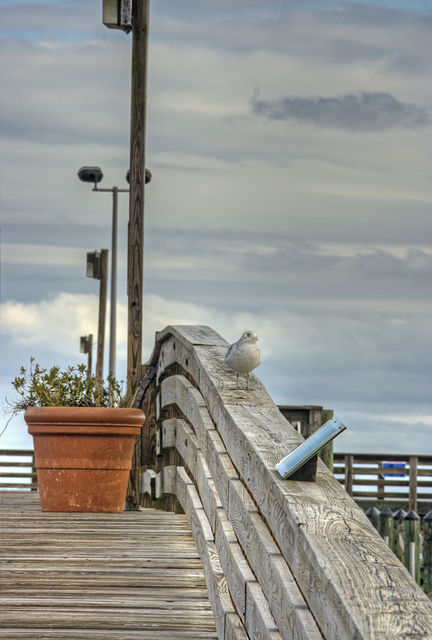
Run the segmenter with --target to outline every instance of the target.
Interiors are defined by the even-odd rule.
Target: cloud
[[[381,415],[370,413],[361,413],[348,411],[341,416],[348,427],[341,438],[335,439],[335,451],[344,452],[362,453],[366,451],[406,454],[407,452],[421,455],[432,449],[432,426],[430,415],[414,415],[402,412],[398,414],[393,413],[390,408],[388,413]],[[373,450],[370,445],[373,437]]]
[[[348,136],[343,128],[273,126],[271,121],[248,114],[252,87],[259,83],[269,104],[280,95],[280,86],[291,86],[296,96],[354,95],[359,86],[375,93],[383,86],[402,103],[431,102],[430,89],[422,76],[392,72],[382,61],[391,58],[395,46],[419,50],[418,39],[409,35],[420,26],[412,23],[410,32],[401,33],[404,23],[377,22],[372,39],[369,23],[359,30],[355,15],[344,12],[318,26],[317,11],[285,13],[279,3],[265,3],[265,21],[260,12],[247,11],[247,20],[241,20],[234,7],[235,20],[225,2],[222,30],[209,20],[203,35],[201,22],[174,7],[156,8],[152,19],[149,66],[147,159],[154,178],[146,194],[146,225],[178,226],[178,220],[187,228],[269,228],[283,232],[289,219],[289,234],[334,240],[352,238],[352,226],[359,241],[379,233],[394,243],[399,236],[416,243],[415,235],[425,237],[429,220],[430,179],[421,129],[394,129],[387,133],[384,145],[380,136]],[[75,175],[82,163],[103,166],[105,186],[122,183],[128,162],[130,40],[101,26],[99,36],[83,43],[24,42],[11,39],[5,42],[2,89],[3,111],[3,207],[9,242],[20,242],[24,219],[35,242],[45,243],[48,236],[63,234],[64,242],[79,246],[81,232],[89,234],[89,224],[95,225],[94,236],[98,238],[110,207],[107,199],[88,193]],[[370,51],[380,43],[382,54],[371,54],[371,66],[358,56],[348,62],[344,50],[341,56],[336,34],[350,41],[354,31],[363,51]],[[173,40],[163,28],[167,14],[184,43]],[[322,54],[323,38],[326,50],[344,62],[334,63]],[[240,38],[248,39],[248,47],[234,51]],[[297,28],[303,43],[291,40]],[[107,240],[90,241],[97,246],[107,246]],[[94,19],[100,22],[100,6]],[[423,61],[430,63],[422,48]],[[72,220],[65,233],[62,226]]]
[[[52,300],[42,300],[38,302],[26,303],[7,301],[0,306],[2,320],[1,334],[10,340],[18,347],[34,350],[43,350],[56,351],[64,357],[76,353],[79,337],[88,333],[96,333],[97,306],[98,302],[97,296],[82,294],[61,293]]]
[[[432,122],[430,110],[413,104],[401,102],[389,93],[376,93],[362,92],[357,95],[350,94],[333,97],[287,97],[272,101],[260,100],[256,95],[252,99],[252,110],[255,115],[263,116],[270,120],[284,120],[293,119],[310,123],[320,127],[340,128],[355,131],[376,131],[394,128],[406,128],[410,129],[427,126]]]
[[[386,243],[328,244],[324,241],[302,240],[285,233],[235,232],[198,230],[147,228],[151,242],[146,246],[144,256],[145,292],[196,304],[202,304],[229,310],[258,309],[261,305],[291,308],[295,299],[295,309],[328,313],[331,309],[355,314],[361,305],[363,311],[394,313],[427,313],[431,311],[430,282],[432,275],[432,250],[417,243],[409,247],[408,243],[387,249]],[[92,294],[97,292],[97,282],[85,277],[85,248],[57,246],[58,239],[53,237],[53,244],[3,243],[3,295],[6,300],[27,301],[56,296],[60,291]],[[119,302],[126,289],[126,239],[122,233],[119,244],[118,267],[118,282]],[[89,250],[99,245],[86,244]]]
[[[205,303],[186,302],[172,295],[168,298],[154,294],[146,294],[144,298],[144,358],[151,352],[155,332],[170,324],[208,324],[231,342],[247,328],[257,329],[266,362],[265,367],[275,389],[279,388],[278,375],[289,376],[297,394],[315,393],[318,388],[325,390],[323,397],[375,399],[379,397],[385,398],[395,380],[403,380],[404,376],[419,376],[430,367],[431,342],[428,336],[428,317],[424,314],[368,312],[353,313],[330,309],[325,313],[315,314],[285,305],[285,300],[252,307],[227,306]],[[77,353],[78,336],[92,332],[96,334],[97,296],[62,293],[51,300],[43,300],[37,303],[21,303],[10,301],[2,305],[2,332],[18,348],[56,350],[63,358]],[[121,360],[126,357],[127,313],[126,305],[122,303],[118,305],[118,343]],[[399,396],[421,395],[418,384],[411,386],[407,383]],[[345,384],[350,378],[352,385]]]
[[[360,307],[355,315],[332,309],[325,313],[298,310],[294,299],[284,308],[284,300],[250,308],[231,305],[225,306],[201,302],[187,302],[176,297],[147,294],[144,298],[144,329],[143,362],[149,357],[153,346],[155,332],[170,324],[205,324],[211,326],[230,342],[238,338],[242,331],[248,328],[257,330],[264,360],[256,372],[275,401],[282,404],[321,404],[336,411],[349,425],[349,433],[344,439],[344,449],[366,451],[376,449],[378,444],[389,451],[412,451],[421,449],[420,441],[430,442],[432,431],[426,417],[430,411],[430,397],[428,383],[432,358],[428,316],[421,314],[397,314],[364,312]],[[33,303],[8,302],[2,305],[2,331],[7,341],[4,351],[7,360],[15,363],[9,379],[16,375],[21,364],[26,364],[32,354],[44,366],[73,364],[83,358],[79,353],[79,336],[96,331],[97,297],[62,293],[52,299]],[[125,379],[127,310],[125,304],[118,304],[118,378]],[[397,434],[397,442],[390,437],[391,433]],[[404,418],[409,430],[401,422]]]
[[[14,243],[4,243],[2,254],[2,262],[12,264],[46,265],[53,266],[67,266],[83,268],[86,253],[83,248],[73,247],[58,246],[46,244]]]

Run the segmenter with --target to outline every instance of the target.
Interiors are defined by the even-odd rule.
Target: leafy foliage
[[[22,366],[19,374],[12,382],[13,387],[22,398],[10,405],[14,413],[32,406],[93,406],[102,407],[113,406],[120,407],[125,406],[125,399],[122,394],[122,384],[112,377],[108,375],[106,387],[97,385],[95,381],[87,376],[87,369],[84,363],[76,366],[70,366],[62,372],[57,365],[48,370],[40,367],[31,357],[29,370]]]

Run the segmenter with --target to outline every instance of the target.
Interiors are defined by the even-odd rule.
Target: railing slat
[[[417,470],[418,460],[417,456],[411,456],[409,460],[409,510],[416,511],[417,509]]]
[[[20,489],[32,491],[37,490],[37,475],[34,463],[34,454],[33,450],[23,449],[0,449],[0,457],[3,458],[0,462],[0,478],[5,479],[0,484],[0,488],[5,489]],[[16,482],[19,478],[23,479],[23,482]],[[29,458],[23,462],[22,458]],[[30,483],[24,480],[29,479]],[[9,479],[13,481],[6,481]]]
[[[353,483],[353,456],[348,453],[345,457],[345,491],[352,497]]]

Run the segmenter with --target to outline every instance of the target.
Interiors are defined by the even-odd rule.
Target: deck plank
[[[6,491],[0,493],[1,514],[0,533],[0,567],[1,587],[0,638],[24,639],[129,640],[138,638],[155,640],[192,638],[217,640],[216,630],[201,563],[185,516],[151,509],[119,514],[47,513],[40,512],[37,492]]]

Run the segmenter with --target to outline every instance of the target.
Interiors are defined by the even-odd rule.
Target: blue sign
[[[405,462],[383,462],[382,466],[386,471],[382,473],[382,477],[405,477]]]

